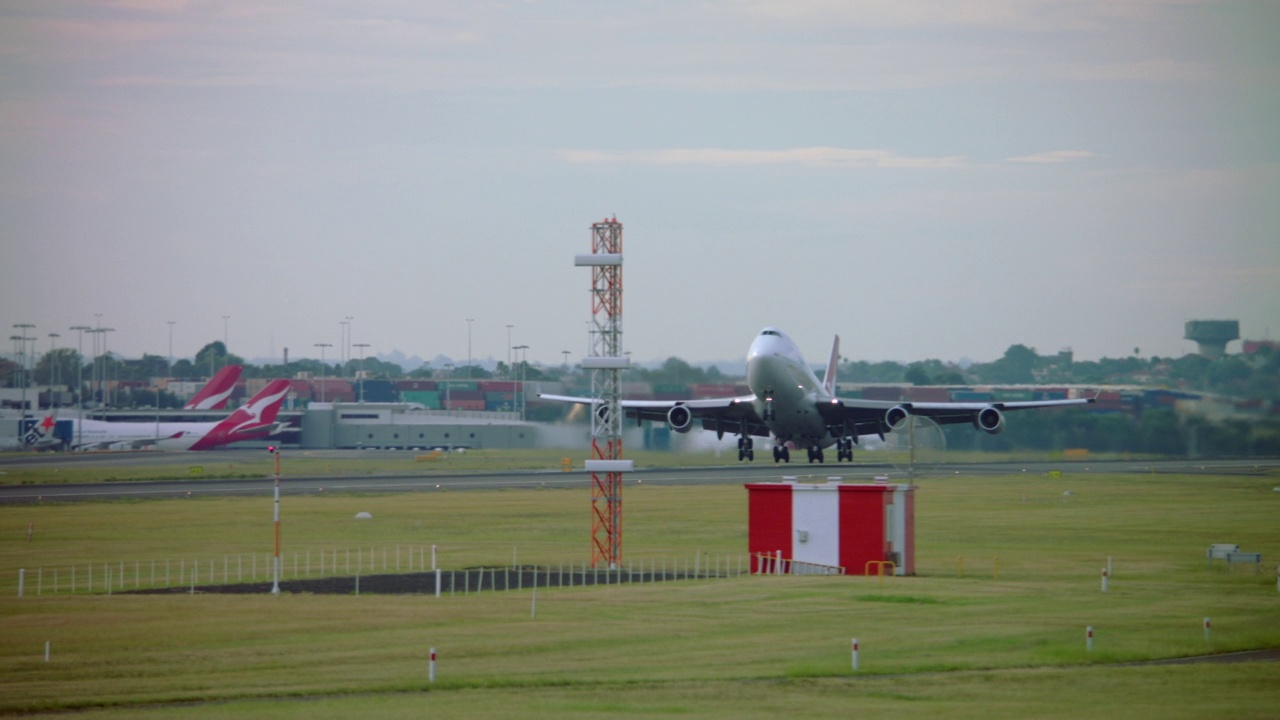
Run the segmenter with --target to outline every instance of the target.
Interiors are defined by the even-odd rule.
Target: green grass
[[[430,452],[334,451],[286,450],[282,457],[284,475],[298,477],[457,474],[537,470],[560,471],[566,458],[575,470],[581,470],[587,455],[582,450],[552,449],[487,449],[439,454],[436,458]],[[0,454],[0,485],[56,484],[174,480],[231,479],[269,477],[273,472],[273,459],[264,451],[259,455],[216,451],[203,453],[100,453],[105,462],[61,464],[55,468],[41,463],[4,464],[5,454]],[[674,452],[627,449],[626,454],[638,468],[710,467],[733,461],[733,452]],[[946,454],[947,463],[1062,461],[1065,469],[1078,465],[1079,461],[1062,460],[1061,453],[1026,452],[1010,453],[953,452]],[[857,454],[857,463],[875,464],[892,462],[888,452],[871,451]],[[1089,460],[1120,459],[1119,455],[1094,454]],[[146,459],[145,463],[132,462],[138,455]]]
[[[675,715],[730,717],[817,715],[985,717],[1264,717],[1274,714],[1280,663],[1181,667],[1105,667],[1106,663],[1280,647],[1280,597],[1273,572],[1205,567],[1204,550],[1212,542],[1235,542],[1273,562],[1280,554],[1274,478],[1072,475],[1056,479],[959,477],[921,480],[917,503],[917,578],[746,577],[713,581],[539,591],[536,619],[530,591],[462,596],[68,596],[15,598],[15,569],[271,551],[270,497],[86,503],[3,508],[0,524],[0,712],[81,711],[87,716],[122,717],[139,713],[199,717],[495,716],[556,717]],[[286,552],[352,546],[439,545],[443,567],[510,563],[514,547],[523,563],[583,562],[588,552],[589,497],[580,489],[285,497],[283,526]],[[627,486],[625,555],[633,562],[740,553],[745,549],[746,492],[738,485],[685,487]],[[424,682],[429,647],[440,649],[439,682]],[[1110,555],[1115,570],[1109,593],[1101,594],[1099,574]],[[852,636],[861,643],[861,673],[852,675],[849,653]],[[1085,625],[1096,628],[1095,652],[1085,652]],[[1205,642],[1201,621],[1213,617],[1213,641]],[[52,641],[53,662],[41,660],[45,641]],[[352,519],[361,509],[373,513],[372,522]]]

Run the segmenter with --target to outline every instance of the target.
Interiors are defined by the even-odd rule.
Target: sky
[[[816,364],[839,333],[844,357],[856,360],[993,360],[1017,342],[1049,355],[1070,346],[1078,358],[1185,355],[1196,347],[1181,336],[1187,319],[1238,319],[1246,339],[1280,337],[1280,3],[1137,0],[933,0],[918,2],[787,0],[464,2],[410,0],[2,1],[0,24],[0,324],[33,323],[37,350],[77,345],[76,325],[109,327],[108,348],[126,356],[169,355],[188,357],[215,339],[245,358],[320,357],[333,362],[357,342],[380,354],[506,359],[510,345],[528,345],[527,359],[554,365],[586,354],[590,274],[572,259],[591,250],[590,224],[614,216],[624,225],[624,348],[636,359],[739,360],[761,327],[780,326]]]

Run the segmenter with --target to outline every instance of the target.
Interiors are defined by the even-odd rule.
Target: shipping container
[[[310,400],[312,397],[312,389],[311,382],[307,380],[292,380],[290,383],[290,392],[294,393],[297,400]]]
[[[404,391],[429,391],[437,389],[437,383],[433,380],[398,380],[394,382],[397,390]]]
[[[732,397],[737,394],[735,385],[729,384],[719,384],[701,383],[689,385],[690,397],[697,398],[711,398]]]
[[[365,402],[383,403],[396,402],[399,394],[389,381],[380,381],[366,380],[362,382],[357,381],[354,388],[358,400]]]
[[[1033,390],[994,390],[992,394],[996,401],[1005,402],[1014,402],[1031,401],[1035,399]]]
[[[905,390],[905,399],[914,402],[947,402],[950,398],[950,393],[946,388],[940,387],[910,387]]]
[[[991,402],[994,400],[992,392],[972,391],[962,391],[958,390],[951,393],[951,399],[956,402]]]
[[[453,391],[476,391],[478,388],[478,382],[465,380],[447,380],[438,383],[437,389],[443,390],[447,386]]]
[[[494,392],[506,392],[510,393],[516,391],[518,383],[514,381],[482,381],[478,383],[478,389],[487,393]]]
[[[420,404],[430,409],[439,409],[441,406],[441,392],[433,390],[407,390],[401,392],[401,401]]]
[[[449,409],[459,410],[485,411],[485,402],[482,398],[473,400],[460,400],[452,397],[449,401]]]
[[[660,395],[678,395],[684,397],[688,397],[689,390],[688,386],[683,384],[661,383],[656,383],[652,385],[655,396]]]
[[[477,390],[463,390],[456,388],[451,388],[446,391],[441,391],[443,397],[449,398],[452,400],[475,400],[484,401],[485,397],[484,392]]]
[[[485,391],[484,396],[486,402],[514,402],[516,396],[516,392],[501,392]]]
[[[902,399],[904,388],[899,386],[866,386],[862,388],[862,397],[866,399],[888,401],[897,401]]]

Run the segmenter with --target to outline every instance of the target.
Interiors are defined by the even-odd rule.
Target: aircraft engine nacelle
[[[668,423],[671,429],[679,433],[687,433],[692,429],[693,423],[693,415],[689,409],[682,405],[676,405],[669,410],[667,417]]]
[[[998,434],[1003,430],[1004,424],[1004,418],[1002,413],[995,407],[989,406],[977,412],[973,418],[973,423],[976,428],[993,435]]]
[[[885,423],[891,428],[897,427],[901,423],[911,414],[908,408],[900,405],[890,408],[885,415]]]

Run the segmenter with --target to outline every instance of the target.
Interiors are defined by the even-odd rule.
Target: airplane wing
[[[716,432],[719,437],[725,434],[740,434],[744,428],[748,434],[768,438],[771,432],[753,408],[754,394],[736,397],[687,400],[621,400],[626,417],[636,419],[637,423],[647,420],[667,423],[678,432],[687,432],[697,420],[703,429]],[[540,394],[540,399],[589,405],[595,405],[597,400],[586,397]]]
[[[1028,409],[1082,405],[1094,402],[1094,398],[1058,400],[998,402],[934,402],[880,401],[845,398],[838,398],[817,404],[818,410],[829,426],[847,428],[849,435],[882,435],[892,430],[894,425],[908,415],[925,416],[940,424],[970,423],[989,432],[998,432],[1003,422],[1003,412]]]
[[[156,446],[165,441],[177,439],[183,436],[184,432],[178,432],[171,435],[163,437],[139,438],[123,440],[108,440],[86,443],[74,446],[72,449],[77,452],[100,450],[112,450],[116,451],[129,450],[141,450]]]

